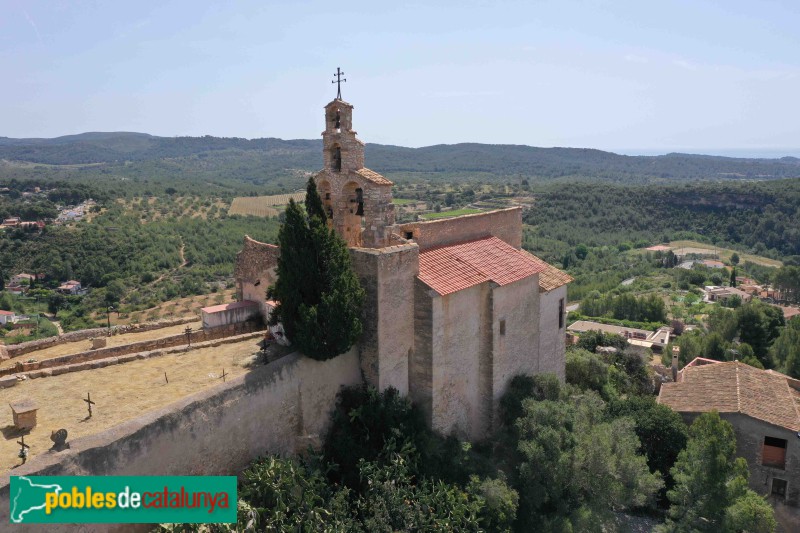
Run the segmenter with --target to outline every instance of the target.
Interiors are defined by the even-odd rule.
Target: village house
[[[12,311],[0,310],[0,326],[4,326],[16,322],[16,314]]]
[[[364,379],[381,390],[392,386],[419,405],[429,425],[437,431],[473,440],[483,438],[496,426],[499,401],[512,377],[519,374],[553,373],[564,380],[566,286],[573,278],[522,249],[522,210],[518,207],[433,221],[396,224],[391,181],[364,166],[364,146],[352,126],[352,105],[338,98],[325,106],[325,130],[322,135],[324,167],[314,178],[331,226],[341,235],[350,248],[353,267],[368,295],[364,306],[363,333],[358,349]],[[245,238],[243,250],[237,256],[235,275],[239,300],[255,302],[263,319],[270,314],[265,289],[274,282],[279,247]]]
[[[660,353],[669,342],[672,337],[673,331],[672,327],[664,326],[654,331],[607,324],[591,321],[580,320],[572,323],[567,329],[570,333],[580,334],[589,331],[599,331],[605,333],[620,335],[626,339],[629,345],[641,348],[648,348],[655,352]]]
[[[704,299],[705,302],[715,302],[717,303],[724,302],[732,298],[737,297],[744,303],[748,302],[752,299],[752,295],[748,292],[732,287],[705,286],[704,289],[705,294]]]
[[[36,276],[31,274],[25,273],[20,273],[15,275],[10,278],[10,284],[15,285],[29,285],[36,280]]]
[[[18,217],[9,217],[11,218],[4,219],[2,225],[4,227],[12,227],[10,228],[16,227],[21,223],[21,219]]]
[[[76,295],[81,293],[83,289],[81,283],[76,280],[70,280],[63,283],[56,289],[60,292],[65,294]]]
[[[749,484],[758,493],[795,507],[800,506],[800,381],[770,370],[760,370],[738,361],[722,362],[698,358],[685,366],[677,375],[676,383],[663,383],[657,401],[680,413],[688,424],[701,413],[715,410],[734,427],[737,443],[737,455],[746,459],[750,472]]]

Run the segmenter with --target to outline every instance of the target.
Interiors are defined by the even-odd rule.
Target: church
[[[364,145],[353,128],[353,106],[338,96],[325,107],[323,141],[324,168],[314,177],[332,226],[348,244],[355,271],[367,293],[363,313],[363,335],[358,348],[363,379],[381,390],[392,386],[411,398],[422,410],[430,426],[441,433],[475,441],[485,437],[498,423],[499,401],[512,377],[519,374],[553,373],[564,380],[566,285],[572,280],[569,275],[522,249],[522,209],[518,207],[431,221],[396,224],[391,181],[365,166]],[[279,247],[245,237],[243,250],[237,255],[235,275],[239,300],[256,302],[265,321],[272,307],[266,298],[266,288],[274,283]]]

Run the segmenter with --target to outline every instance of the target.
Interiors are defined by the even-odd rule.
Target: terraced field
[[[228,213],[231,215],[247,215],[261,217],[271,217],[278,216],[279,210],[275,206],[283,206],[289,203],[289,199],[294,199],[297,203],[303,201],[305,197],[305,192],[298,192],[296,193],[266,196],[248,197],[238,197],[234,198]]]

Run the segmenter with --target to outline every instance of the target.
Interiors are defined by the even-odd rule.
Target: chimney
[[[679,361],[680,347],[676,345],[673,345],[672,350],[672,364],[671,366],[673,382],[678,382],[678,371]]]

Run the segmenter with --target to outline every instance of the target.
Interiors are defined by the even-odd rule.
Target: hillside
[[[140,133],[99,133],[95,132],[48,139],[15,139],[0,137],[0,160],[6,160],[0,167],[0,178],[49,177],[89,177],[93,174],[132,179],[148,176],[156,181],[165,179],[183,182],[211,181],[222,187],[246,184],[290,188],[302,180],[302,174],[321,168],[321,140],[248,139],[210,137],[158,137]],[[495,145],[465,143],[414,148],[374,144],[366,145],[368,166],[398,181],[419,179],[428,181],[477,180],[493,182],[524,179],[533,180],[594,179],[622,183],[662,181],[749,179],[774,179],[800,176],[800,159],[789,157],[778,159],[753,159],[675,154],[656,156],[625,156],[593,149],[569,148],[541,148],[519,145]],[[69,171],[65,166],[101,164],[93,170]]]

